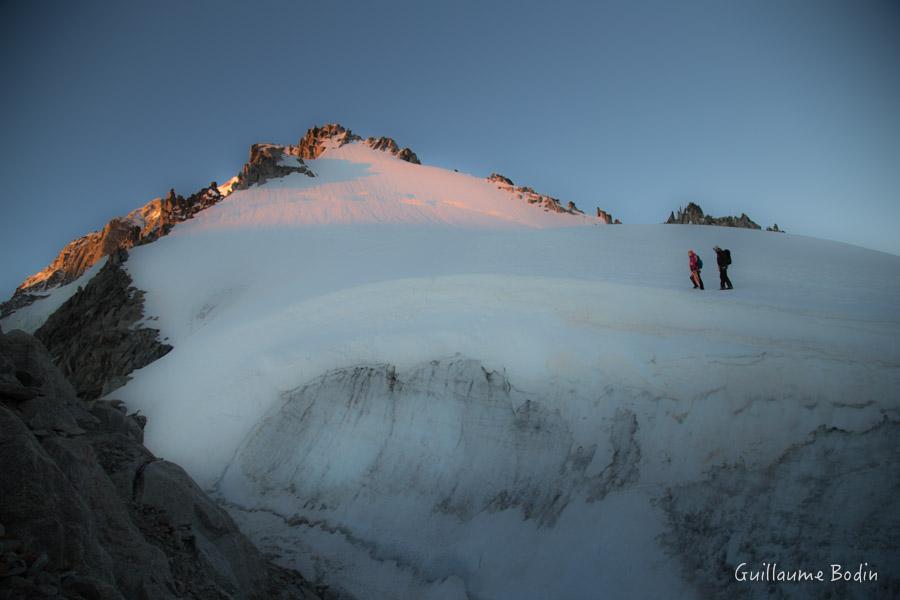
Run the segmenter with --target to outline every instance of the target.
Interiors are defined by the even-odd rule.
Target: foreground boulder
[[[37,339],[20,331],[0,335],[0,474],[0,598],[62,597],[106,600],[188,598],[211,599],[240,598],[321,598],[299,574],[273,565],[241,533],[226,512],[213,502],[178,465],[157,458],[142,445],[144,418],[126,414],[123,404],[113,401],[82,402],[51,361],[49,353]]]

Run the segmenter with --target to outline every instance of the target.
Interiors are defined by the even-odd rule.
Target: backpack
[[[697,254],[697,270],[701,270],[703,267],[703,262],[701,258]]]
[[[729,267],[732,263],[731,254],[729,249],[726,249],[722,252],[724,252],[725,260],[725,265]]]

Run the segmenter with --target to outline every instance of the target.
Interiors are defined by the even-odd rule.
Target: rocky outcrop
[[[507,186],[515,186],[512,180],[506,177],[501,174],[494,172],[486,179],[490,182],[503,184]]]
[[[283,177],[292,173],[300,173],[312,177],[316,176],[303,161],[296,146],[287,146],[271,144],[254,144],[251,148],[248,162],[244,166],[232,189],[239,190],[246,189],[252,185],[261,185],[271,179]]]
[[[486,180],[492,183],[496,183],[498,188],[508,191],[527,203],[539,206],[548,212],[569,213],[567,214],[584,215],[583,211],[577,208],[574,202],[568,201],[564,207],[559,199],[546,195],[536,193],[533,188],[524,186],[515,186],[512,180],[498,173],[492,173]]]
[[[173,189],[163,198],[157,198],[123,217],[117,217],[109,221],[102,230],[88,234],[67,244],[51,264],[41,271],[29,277],[19,286],[10,300],[0,305],[0,318],[43,297],[39,292],[72,282],[104,257],[123,249],[128,249],[151,242],[167,234],[174,225],[219,202],[224,196],[218,189],[216,181],[186,198],[176,194]]]
[[[772,226],[766,227],[766,231],[771,232],[777,232],[784,233],[784,230],[779,228],[778,224],[776,223]]]
[[[331,123],[323,126],[310,128],[294,148],[298,157],[305,159],[316,159],[323,153],[330,143],[339,146],[358,141],[363,141],[361,137],[355,134],[350,130],[336,123]],[[367,137],[363,143],[374,149],[387,152],[402,160],[415,164],[421,164],[416,154],[408,147],[401,148],[391,137]]]
[[[107,600],[196,598],[204,600],[320,597],[298,573],[274,566],[243,536],[226,512],[219,508],[178,466],[155,457],[142,444],[144,418],[126,414],[123,404],[112,401],[85,403],[77,399],[73,389],[52,363],[49,353],[36,338],[16,330],[0,337],[0,479],[0,597],[14,599],[57,596],[66,598]]]
[[[416,154],[410,148],[406,147],[401,149],[393,139],[388,137],[369,137],[364,142],[372,148],[388,152],[400,159],[413,164],[421,164]]]
[[[692,202],[683,208],[679,208],[678,213],[670,212],[670,216],[665,223],[670,224],[716,225],[721,226],[754,229],[758,230],[762,228],[744,213],[737,217],[732,216],[718,217],[713,217],[704,213],[700,206]]]
[[[109,221],[102,230],[88,234],[69,243],[46,269],[26,279],[16,291],[16,294],[29,290],[39,291],[71,282],[112,250],[122,247],[131,247],[140,234],[139,227],[125,218],[117,218]]]
[[[88,400],[98,398],[127,383],[129,373],[150,363],[169,352],[172,347],[159,341],[159,331],[139,325],[143,317],[143,292],[132,287],[132,280],[121,265],[127,258],[127,251],[119,250],[87,284],[51,315],[35,334],[46,346],[66,377],[75,385],[77,396]]]
[[[613,219],[611,214],[597,207],[597,219],[602,222],[606,224],[621,224],[621,221],[618,219]]]
[[[338,124],[333,123],[318,127],[310,128],[300,140],[295,148],[297,149],[297,156],[303,159],[315,159],[319,157],[326,148],[325,142],[331,140],[339,146],[363,139],[354,134],[349,130]]]

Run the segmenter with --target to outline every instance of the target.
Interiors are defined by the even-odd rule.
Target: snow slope
[[[205,215],[191,229],[200,230],[244,229],[255,227],[307,226],[345,224],[367,224],[448,225],[472,227],[523,226],[537,228],[574,226],[595,223],[591,217],[544,211],[528,204],[516,195],[480,178],[425,165],[417,165],[400,160],[388,153],[374,150],[361,142],[338,146],[331,140],[324,154],[319,159],[305,161],[317,176],[312,179],[298,172],[243,191],[221,209]],[[295,158],[288,156],[284,160],[296,162]]]
[[[592,218],[545,211],[480,178],[407,163],[357,143],[333,148],[307,163],[317,176],[293,175],[235,193],[152,244],[134,249],[126,266],[174,351],[135,374],[115,395],[149,416],[146,443],[219,495],[252,538],[290,564],[336,588],[366,598],[526,598],[767,596],[767,586],[734,588],[730,572],[738,563],[768,560],[810,569],[841,561],[879,563],[888,586],[900,536],[897,466],[900,369],[900,258],[832,242],[756,231],[696,226],[601,226]],[[732,249],[734,292],[717,290],[712,245]],[[686,264],[689,247],[705,258],[707,291],[691,291]],[[772,506],[754,499],[767,484],[777,496],[778,520],[763,519]],[[840,597],[870,597],[874,588],[833,584]],[[793,541],[772,541],[797,522],[805,523]],[[811,588],[798,585],[780,591],[802,598]],[[877,526],[862,536],[862,517]],[[855,478],[835,477],[852,466]],[[741,528],[746,517],[760,524]]]

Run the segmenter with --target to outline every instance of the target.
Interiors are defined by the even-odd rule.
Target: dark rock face
[[[162,460],[154,460],[143,465],[134,478],[133,493],[134,501],[145,507],[144,516],[150,515],[158,520],[158,515],[164,515],[164,521],[176,529],[183,543],[196,549],[196,559],[202,569],[222,590],[252,590],[266,570],[266,566],[253,545],[236,527],[230,517],[209,498],[203,492],[178,465]]]
[[[4,476],[0,481],[3,491],[0,501],[0,518],[5,525],[7,545],[13,539],[19,546],[14,560],[4,557],[6,573],[21,567],[20,574],[26,574],[40,559],[44,564],[41,570],[55,574],[48,583],[58,589],[61,581],[60,573],[70,570],[78,572],[81,579],[96,581],[92,586],[101,598],[123,598],[122,593],[115,587],[112,560],[100,543],[97,523],[86,502],[53,459],[43,448],[38,439],[15,412],[6,406],[0,406],[0,461]],[[0,579],[0,586],[6,587],[8,578]]]
[[[165,599],[181,598],[216,599],[319,598],[298,573],[271,565],[241,533],[226,512],[217,506],[177,465],[156,458],[141,444],[144,419],[126,413],[122,403],[102,401],[86,404],[78,399],[39,340],[20,331],[0,335],[0,549],[0,597],[18,599],[51,596],[88,600]],[[27,406],[39,399],[39,421],[34,406]]]
[[[158,341],[158,330],[135,326],[143,317],[143,292],[132,287],[132,280],[120,264],[127,259],[127,253],[120,249],[90,282],[53,313],[35,334],[47,347],[64,374],[75,385],[77,396],[87,400],[98,398],[126,383],[129,373],[154,361],[170,351],[172,347]]]
[[[776,222],[773,226],[767,227],[766,226],[766,231],[773,232],[777,232],[784,233],[784,230],[779,228],[778,224]]]
[[[537,193],[531,187],[521,186],[516,187],[512,180],[498,173],[492,173],[487,179],[487,181],[498,184],[497,187],[515,194],[519,199],[538,206],[549,212],[567,213],[577,215],[584,215],[583,211],[577,208],[574,202],[569,201],[564,207],[559,199],[549,196]]]
[[[723,217],[713,217],[709,215],[705,215],[700,206],[692,202],[683,208],[679,208],[677,214],[672,211],[665,224],[679,224],[712,225],[731,227],[754,229],[762,229],[759,225],[753,221],[743,212],[740,217],[729,216]]]
[[[246,189],[252,185],[260,185],[271,179],[283,177],[292,173],[301,173],[311,177],[315,176],[299,155],[297,147],[269,144],[254,144],[251,148],[248,162],[244,166],[233,189],[239,190]]]

